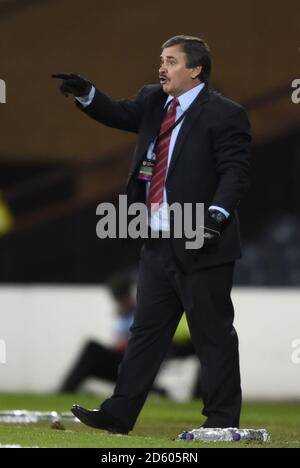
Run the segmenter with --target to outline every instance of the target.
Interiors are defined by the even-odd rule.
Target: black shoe
[[[128,434],[129,430],[114,423],[104,411],[99,409],[88,410],[76,404],[72,406],[71,410],[75,417],[79,419],[80,421],[88,426],[99,429],[105,430],[112,433]]]

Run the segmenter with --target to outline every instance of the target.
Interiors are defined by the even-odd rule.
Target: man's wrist
[[[80,97],[75,97],[75,99],[84,107],[88,107],[86,106],[90,105],[94,98],[95,94],[95,88],[93,85],[91,89],[89,92],[86,96]]]
[[[227,219],[226,215],[220,211],[215,209],[209,209],[209,214],[211,219],[212,218],[216,223],[220,224],[223,224]]]
[[[216,210],[224,214],[227,220],[230,216],[230,213],[225,209],[222,207],[218,205],[213,204],[211,205],[210,205],[208,209],[209,211],[214,210]]]

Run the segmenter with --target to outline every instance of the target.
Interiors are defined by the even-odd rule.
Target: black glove
[[[215,210],[210,210],[205,214],[204,223],[204,245],[210,245],[217,244],[221,237],[221,234],[226,221],[226,216],[219,211]]]
[[[52,74],[52,78],[58,78],[64,80],[60,86],[60,90],[64,96],[68,97],[70,94],[76,97],[84,97],[88,95],[93,85],[88,81],[80,76],[72,73],[70,74],[60,73]]]

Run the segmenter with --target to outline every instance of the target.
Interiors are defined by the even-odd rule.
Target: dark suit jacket
[[[241,256],[238,222],[236,208],[243,194],[249,185],[250,127],[246,112],[240,105],[224,97],[206,85],[191,105],[181,126],[176,142],[166,180],[166,187],[168,202],[192,203],[203,202],[207,208],[211,205],[217,205],[227,210],[231,215],[224,228],[220,242],[215,246],[205,246],[197,251],[185,249],[185,239],[172,239],[174,250],[183,265],[198,269],[233,261]],[[128,202],[145,202],[145,184],[137,180],[136,176],[149,145],[158,134],[163,116],[165,102],[168,96],[159,85],[147,85],[141,89],[135,99],[116,101],[98,90],[91,104],[85,108],[79,107],[91,117],[108,126],[132,132],[139,133],[127,184]]]

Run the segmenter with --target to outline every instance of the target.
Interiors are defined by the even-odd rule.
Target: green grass
[[[268,444],[246,444],[241,442],[230,444],[205,444],[197,442],[183,442],[174,440],[177,435],[185,430],[195,428],[203,422],[200,403],[195,401],[184,403],[180,403],[163,399],[148,399],[134,429],[129,436],[112,435],[102,431],[91,429],[81,424],[65,423],[66,431],[51,429],[48,423],[26,425],[0,424],[0,444],[19,444],[23,446],[56,447],[137,448],[147,448],[226,447],[258,447],[262,448],[275,447],[300,447],[300,404],[245,404],[242,413],[241,427],[254,428],[267,428],[271,434],[272,442]],[[39,411],[49,411],[54,410],[60,412],[68,411],[74,402],[78,402],[83,406],[92,408],[99,405],[99,399],[84,395],[34,395],[0,394],[0,411],[14,409],[23,409]]]

